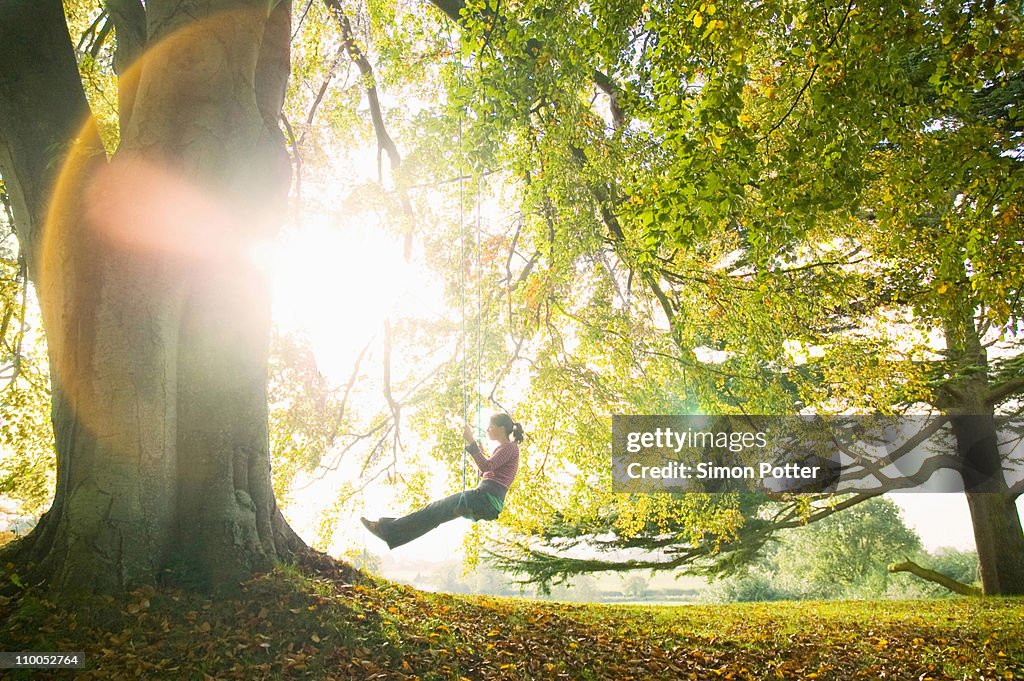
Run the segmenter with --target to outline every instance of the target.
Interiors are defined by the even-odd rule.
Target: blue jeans
[[[380,518],[379,523],[380,537],[393,549],[417,538],[444,523],[459,517],[465,517],[475,520],[495,520],[499,513],[487,495],[503,500],[507,490],[499,484],[485,479],[477,488],[454,494],[439,500],[434,501],[414,512],[400,518]]]

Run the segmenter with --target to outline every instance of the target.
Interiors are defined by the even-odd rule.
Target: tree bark
[[[951,418],[979,560],[981,582],[985,594],[1014,595],[1024,594],[1024,534],[1015,501],[1005,481],[998,444],[998,437],[992,407],[977,400],[973,400],[971,410],[984,413],[960,414]],[[969,390],[967,395],[977,395],[979,391]]]
[[[254,241],[274,236],[288,186],[289,163],[277,122],[288,72],[288,5],[282,2],[269,11],[265,0],[242,2],[194,0],[145,5],[149,49],[120,80],[131,91],[130,112],[122,109],[121,147],[108,163],[90,135],[79,136],[55,181],[23,161],[50,147],[30,146],[28,154],[7,154],[0,169],[24,198],[26,209],[16,214],[22,247],[35,255],[37,288],[50,350],[58,467],[56,500],[34,531],[5,552],[24,567],[21,574],[62,594],[115,593],[169,578],[203,590],[231,593],[251,573],[266,569],[304,546],[282,517],[272,493],[267,423],[266,374],[270,327],[267,287],[246,256]],[[0,121],[0,139],[9,149],[22,121],[50,115],[43,102],[64,96],[56,92],[32,93],[32,34],[63,35],[65,53],[71,50],[59,1],[47,0],[47,26],[5,22],[35,2],[0,4],[0,22],[16,41],[1,84],[35,107],[16,110],[17,119]],[[38,220],[22,226],[23,219],[46,214],[45,234],[39,237]]]
[[[83,126],[89,115],[89,108],[78,72],[60,0],[0,0],[0,108],[0,171],[10,196],[20,247],[28,262],[30,278],[35,281],[37,270],[38,241],[46,215],[47,203],[61,165],[61,160],[76,136],[93,132]],[[99,147],[98,136],[81,142]]]
[[[966,492],[979,559],[981,583],[985,595],[1024,595],[1024,533],[1013,495],[1006,493],[984,492]]]
[[[958,318],[947,321],[945,332],[949,355],[958,365],[959,376],[953,386],[956,399],[945,407],[950,416],[977,548],[983,592],[987,595],[1024,595],[1024,532],[1014,498],[1006,482],[992,403],[988,400],[989,382],[987,354],[976,329],[970,307],[965,304]]]

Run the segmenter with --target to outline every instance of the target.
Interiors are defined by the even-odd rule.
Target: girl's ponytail
[[[508,436],[517,443],[521,443],[524,438],[522,425],[513,421],[509,415],[504,413],[496,413],[491,418],[491,423],[496,426],[503,428]]]

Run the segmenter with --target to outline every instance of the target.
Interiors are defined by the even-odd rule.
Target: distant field
[[[698,602],[702,592],[710,588],[706,578],[687,576],[678,577],[664,572],[651,575],[649,571],[632,571],[599,573],[586,576],[590,589],[578,589],[578,583],[554,588],[551,600],[579,602],[613,602],[619,604],[662,604],[671,605]],[[509,577],[502,575],[488,582],[491,586],[504,584],[508,588],[479,589],[472,570],[467,574],[463,574],[464,566],[462,559],[440,562],[415,561],[410,567],[387,562],[378,574],[389,580],[431,592],[446,591],[465,593],[533,597],[534,587],[519,590]],[[632,577],[640,577],[646,584],[649,597],[639,598],[625,595],[627,581]],[[454,576],[455,584],[449,583],[445,589],[446,577],[450,575]]]

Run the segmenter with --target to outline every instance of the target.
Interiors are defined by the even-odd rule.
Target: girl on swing
[[[361,518],[362,524],[373,534],[384,541],[393,549],[421,536],[445,522],[462,516],[475,520],[495,520],[503,507],[505,497],[516,475],[519,465],[519,452],[518,445],[523,439],[522,426],[503,413],[496,413],[490,418],[487,433],[489,439],[497,441],[498,445],[489,459],[482,453],[474,438],[473,429],[467,424],[463,431],[467,451],[471,456],[482,474],[480,486],[432,502],[419,510],[400,518],[381,518],[375,521]]]

